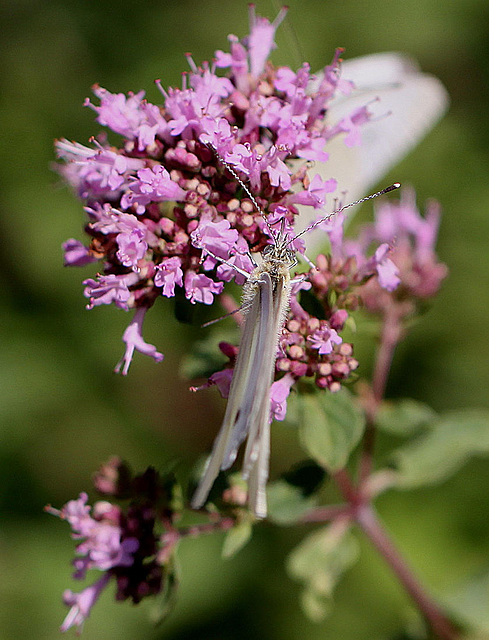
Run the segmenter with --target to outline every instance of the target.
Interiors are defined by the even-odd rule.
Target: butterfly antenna
[[[242,307],[241,306],[219,317],[206,322],[201,325],[201,328],[206,328],[212,325],[236,314],[237,313],[242,311]]]
[[[203,143],[210,149],[211,149],[219,161],[231,174],[240,185],[248,196],[257,211],[262,217],[270,233],[272,239],[275,243],[274,235],[271,226],[268,222],[266,215],[261,208],[259,204],[249,188],[240,177],[232,166],[223,158],[214,145],[210,142]]]
[[[288,244],[294,241],[299,237],[310,231],[335,215],[347,209],[395,190],[400,188],[400,183],[395,183],[379,191],[364,197],[360,199],[342,206],[340,208],[336,209],[327,215],[314,222],[290,240]]]

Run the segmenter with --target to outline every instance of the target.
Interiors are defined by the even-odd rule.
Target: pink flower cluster
[[[255,203],[273,220],[283,218],[292,230],[298,204],[320,210],[336,186],[335,179],[323,180],[318,175],[308,176],[308,161],[328,161],[327,142],[341,133],[347,145],[359,143],[359,129],[369,116],[365,106],[339,122],[327,123],[325,115],[334,96],[351,92],[352,84],[340,77],[340,49],[315,83],[307,63],[295,71],[287,67],[275,68],[266,60],[274,46],[274,33],[286,13],[282,11],[273,23],[255,15],[251,8],[251,32],[242,42],[230,35],[230,52],[216,51],[214,63],[197,66],[189,56],[190,73],[184,74],[182,88],[161,89],[163,105],[149,104],[143,93],[113,94],[98,86],[93,87],[100,104],[85,103],[96,112],[97,122],[123,137],[119,146],[112,146],[104,135],[90,147],[60,139],[56,146],[61,163],[59,171],[84,202],[88,218],[85,230],[91,240],[87,247],[73,238],[64,243],[65,265],[79,266],[100,260],[101,270],[97,277],[84,280],[88,308],[111,303],[125,310],[136,309],[136,315],[124,335],[126,351],[116,370],[126,374],[135,349],[160,361],[164,356],[141,337],[144,315],[160,296],[171,298],[181,289],[190,303],[212,304],[229,280],[244,281],[243,273],[252,269],[249,253],[260,251],[270,242],[270,231]],[[232,168],[249,187],[255,198],[248,198],[228,168]],[[303,160],[302,166],[291,169],[291,159]],[[302,251],[302,240],[295,247]]]
[[[416,206],[414,192],[404,190],[400,202],[386,201],[377,206],[374,223],[363,228],[356,239],[343,238],[343,214],[339,214],[319,225],[328,235],[330,243],[330,254],[317,256],[314,267],[307,274],[306,278],[293,287],[288,318],[280,340],[276,363],[276,380],[271,388],[271,419],[281,420],[285,419],[287,398],[294,383],[301,378],[312,379],[318,388],[336,392],[345,381],[349,380],[359,364],[353,355],[353,345],[343,341],[340,335],[351,313],[361,307],[373,314],[394,313],[399,321],[412,315],[419,304],[437,294],[448,268],[436,258],[435,248],[440,214],[438,203],[429,201],[426,217],[421,216]],[[230,360],[229,366],[209,377],[209,383],[217,385],[224,398],[228,395],[237,350],[227,343],[221,343],[220,349]],[[302,303],[303,290],[313,295],[315,316],[306,311],[307,299]]]
[[[69,501],[60,511],[48,506],[46,511],[68,522],[72,530],[72,538],[80,541],[76,548],[78,556],[73,561],[75,579],[84,581],[88,570],[99,570],[103,576],[77,594],[67,589],[63,596],[64,602],[70,609],[60,628],[63,632],[74,626],[81,628],[104,589],[113,578],[117,585],[116,600],[125,600],[129,598],[135,603],[140,602],[144,597],[158,593],[162,587],[162,580],[166,564],[171,558],[172,549],[166,544],[165,533],[161,538],[155,534],[155,522],[164,518],[171,527],[172,514],[169,505],[173,498],[167,489],[171,484],[171,478],[160,478],[151,467],[143,474],[133,477],[128,467],[118,458],[114,457],[98,471],[93,482],[99,493],[111,498],[131,500],[129,505],[122,507],[107,501],[98,501],[91,508],[87,503],[88,497],[86,493],[81,493],[78,499]]]
[[[382,278],[368,280],[359,291],[363,306],[372,313],[385,315],[394,309],[399,318],[408,317],[416,312],[420,305],[437,294],[443,281],[448,274],[448,267],[438,260],[435,250],[440,218],[440,205],[432,200],[427,203],[425,217],[421,215],[416,205],[415,192],[409,189],[404,189],[399,202],[393,201],[381,203],[375,208],[375,219],[373,224],[364,227],[356,242],[356,251],[365,251],[368,247],[380,243],[390,243],[389,260],[396,270],[399,285],[390,295],[382,286]]]

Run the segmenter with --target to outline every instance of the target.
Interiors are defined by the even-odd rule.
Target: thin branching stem
[[[366,421],[366,427],[363,442],[359,468],[359,480],[362,485],[372,472],[376,433],[375,425],[378,408],[384,397],[387,381],[396,347],[402,337],[402,319],[403,311],[396,305],[386,312],[383,319],[379,346],[374,367],[371,391],[365,403]]]
[[[400,582],[409,594],[439,640],[457,640],[460,635],[437,604],[426,592],[388,535],[386,531],[378,519],[372,505],[364,505],[356,512],[356,521],[371,542],[394,572]]]
[[[337,517],[341,518],[348,514],[358,525],[396,575],[399,581],[411,597],[439,640],[456,640],[461,637],[436,602],[430,597],[390,538],[379,520],[371,503],[371,498],[368,493],[363,490],[363,486],[355,486],[348,471],[344,469],[333,475],[338,487],[346,501],[350,503],[350,512],[344,509]],[[325,515],[330,519],[331,514],[326,508]],[[315,510],[317,516],[319,511]]]
[[[332,505],[324,507],[318,507],[313,509],[304,515],[300,520],[301,523],[320,523],[339,518],[352,515],[352,507],[348,504],[341,504],[339,505]]]

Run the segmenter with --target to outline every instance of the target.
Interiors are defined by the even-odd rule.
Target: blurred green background
[[[69,237],[82,238],[83,207],[52,173],[54,137],[65,137],[84,143],[101,129],[82,103],[95,81],[113,92],[146,89],[149,100],[160,101],[152,80],[161,77],[163,85],[179,85],[187,50],[199,61],[212,58],[215,48],[227,49],[227,33],[247,34],[247,6],[245,0],[149,1],[3,0],[0,8],[1,40],[1,230],[0,473],[1,477],[0,572],[0,640],[53,640],[66,611],[60,601],[63,588],[75,587],[70,578],[73,549],[67,526],[42,512],[45,502],[60,506],[89,486],[91,473],[111,454],[123,455],[136,470],[174,460],[182,476],[212,442],[224,404],[212,390],[189,396],[188,383],[175,373],[197,330],[177,325],[165,304],[158,304],[148,316],[144,335],[167,355],[160,366],[137,354],[127,379],[111,374],[123,350],[121,336],[130,316],[111,307],[85,311],[81,280],[95,273],[95,267],[63,269],[60,244]],[[355,1],[289,0],[289,18],[305,58],[315,70],[330,61],[335,46],[346,47],[345,58],[386,50],[406,51],[419,61],[423,69],[440,77],[453,98],[449,114],[388,178],[415,185],[421,205],[428,196],[440,199],[444,210],[438,252],[451,271],[439,297],[399,349],[389,389],[390,396],[414,396],[439,410],[489,405],[489,349],[487,311],[489,307],[489,199],[488,41],[489,7],[486,0]],[[412,613],[410,602],[366,542],[360,561],[339,586],[333,616],[316,626],[305,619],[298,604],[300,586],[287,580],[282,560],[307,531],[260,526],[252,542],[232,561],[220,560],[221,536],[184,542],[181,549],[182,586],[176,609],[165,625],[155,629],[148,620],[148,607],[114,603],[111,591],[104,594],[84,629],[84,639],[271,639],[392,640]],[[380,499],[379,510],[398,544],[433,593],[448,594],[470,575],[489,565],[489,470],[486,460],[475,460],[444,485],[407,494],[393,492]],[[278,424],[274,429],[272,473],[278,473],[297,456],[295,433]],[[296,45],[287,27],[280,28],[274,62],[297,66]],[[270,0],[257,2],[258,13],[273,18],[277,10]],[[370,352],[368,341],[357,350],[367,371]]]

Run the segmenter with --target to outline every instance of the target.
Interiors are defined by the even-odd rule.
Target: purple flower
[[[240,236],[237,241],[235,248],[234,246],[235,253],[228,258],[225,263],[220,263],[217,267],[216,273],[219,279],[228,282],[234,278],[236,284],[241,285],[246,281],[246,278],[235,269],[239,269],[249,274],[253,271],[254,266],[248,254],[249,248],[244,238]]]
[[[83,491],[76,500],[72,500],[65,504],[60,512],[56,512],[56,515],[58,515],[67,521],[70,525],[74,533],[78,534],[82,537],[88,535],[92,525],[92,519],[90,515],[91,507],[87,505],[88,495]]]
[[[366,106],[357,108],[333,125],[324,117],[337,93],[349,93],[352,85],[340,77],[340,49],[319,77],[312,76],[307,62],[295,70],[284,67],[276,70],[267,59],[274,47],[275,32],[287,12],[284,8],[272,23],[250,9],[250,35],[241,40],[229,35],[229,53],[216,52],[214,62],[197,64],[188,54],[189,73],[184,74],[180,88],[165,88],[156,80],[163,99],[161,106],[146,102],[143,92],[114,94],[96,85],[93,89],[101,104],[84,103],[96,113],[97,122],[123,137],[118,146],[108,146],[105,134],[90,148],[61,139],[57,144],[57,154],[65,162],[59,170],[84,202],[88,218],[85,230],[90,238],[89,249],[74,240],[65,244],[65,264],[78,265],[100,259],[100,275],[85,281],[85,295],[91,299],[87,308],[112,303],[123,309],[149,309],[158,298],[174,297],[176,286],[183,287],[190,303],[211,304],[229,280],[242,284],[254,266],[250,256],[270,243],[270,235],[281,230],[291,239],[290,249],[304,253],[304,237],[293,240],[296,205],[320,209],[337,184],[333,178],[323,181],[317,174],[310,179],[308,161],[327,162],[327,144],[334,136],[345,135],[346,144],[358,143],[360,129],[370,116]],[[125,333],[126,352],[119,366],[126,373],[135,348],[159,361],[162,355],[140,337],[139,311]],[[347,261],[341,226],[332,224],[329,231],[334,254]],[[381,263],[382,281],[390,282],[387,261]],[[367,264],[366,249],[362,245],[360,265]],[[428,233],[424,234],[426,248],[430,243]]]
[[[382,244],[376,251],[374,255],[375,267],[378,275],[380,287],[392,292],[398,286],[401,281],[399,277],[399,271],[395,264],[387,257],[391,248],[386,244]]]
[[[123,335],[123,340],[127,346],[123,357],[116,366],[114,370],[117,373],[121,372],[123,376],[127,374],[135,350],[151,357],[157,362],[161,362],[164,358],[163,354],[157,351],[155,346],[145,342],[142,336],[142,328],[144,319],[147,309],[143,307],[137,309],[132,320],[126,329]]]
[[[91,309],[102,304],[109,304],[113,303],[120,308],[128,310],[128,301],[131,295],[128,286],[134,284],[134,280],[131,276],[132,274],[117,276],[119,275],[110,274],[106,276],[99,275],[98,280],[88,279],[83,282],[85,286],[84,295],[90,299],[86,309]]]
[[[328,138],[336,135],[341,132],[345,132],[347,134],[345,137],[344,142],[347,147],[359,146],[361,143],[361,127],[371,119],[371,114],[368,110],[368,106],[366,105],[359,108],[350,115],[345,117],[333,127],[328,134]]]
[[[222,369],[224,370],[216,372],[209,377],[209,383],[217,386],[220,393],[223,398],[227,398],[229,395],[230,386],[232,381],[233,373],[233,369],[229,368]]]
[[[116,239],[119,248],[116,254],[122,265],[133,268],[136,272],[138,269],[138,261],[143,258],[148,248],[148,244],[145,239],[145,231],[139,228],[135,228],[128,232],[119,233]]]
[[[214,299],[214,295],[220,294],[223,290],[224,284],[221,282],[216,283],[210,278],[202,274],[197,274],[191,271],[187,271],[184,282],[186,297],[193,304],[197,302],[201,302],[208,305],[212,304]]]
[[[210,217],[202,217],[197,228],[191,234],[191,239],[194,246],[203,249],[203,256],[207,251],[222,258],[227,258],[234,247],[239,237],[239,232],[235,229],[231,229],[230,223],[224,219],[216,222],[211,220]],[[215,265],[215,260],[204,268],[211,268]]]
[[[252,75],[256,78],[262,73],[265,63],[271,52],[276,46],[274,40],[275,32],[285,17],[287,9],[283,8],[271,24],[266,18],[256,16],[254,5],[250,5],[250,20],[251,30],[247,42],[250,60],[250,70]]]
[[[96,84],[93,88],[94,93],[101,101],[100,106],[93,105],[87,97],[85,104],[94,110],[97,114],[97,121],[101,124],[109,127],[114,131],[130,139],[138,138],[138,149],[141,151],[154,143],[156,134],[166,136],[167,124],[161,115],[160,111],[156,105],[152,105],[142,100],[146,92],[142,91],[136,94],[130,93],[128,98],[123,94],[113,94]]]
[[[305,190],[292,195],[287,201],[291,204],[296,204],[309,205],[315,208],[322,208],[325,206],[326,198],[326,194],[335,191],[337,186],[336,180],[332,179],[323,181],[317,173],[310,182]]]
[[[334,259],[340,259],[345,256],[344,237],[344,229],[345,215],[342,213],[338,213],[331,216],[319,225],[318,228],[326,232],[330,242],[331,250],[331,254]]]
[[[280,187],[283,191],[288,191],[291,185],[290,170],[282,159],[283,153],[276,146],[272,146],[260,159],[260,168],[268,173],[271,185],[275,187]]]
[[[76,558],[72,561],[75,569],[73,576],[76,580],[85,579],[88,570],[103,572],[101,578],[77,594],[69,589],[64,592],[63,601],[70,609],[61,626],[62,632],[74,626],[82,628],[101,592],[113,577],[116,587],[116,600],[131,599],[136,604],[144,597],[159,593],[165,586],[161,580],[167,563],[171,563],[175,543],[179,540],[177,534],[173,546],[160,547],[160,533],[155,527],[158,515],[164,513],[166,518],[172,519],[171,492],[170,488],[175,482],[171,475],[161,477],[150,467],[141,475],[133,476],[129,467],[115,456],[99,470],[94,479],[94,485],[105,497],[112,496],[127,504],[123,506],[113,504],[106,499],[96,502],[91,508],[87,503],[87,493],[81,493],[78,499],[69,501],[60,511],[48,505],[44,510],[66,521],[71,525],[73,539],[77,541]]]
[[[430,201],[427,206],[427,212],[425,217],[421,216],[416,206],[415,192],[411,189],[403,189],[400,202],[387,202],[379,204],[375,209],[375,218],[374,233],[376,238],[385,242],[403,243],[410,236],[418,261],[431,261],[434,257],[434,252],[440,220],[440,205],[434,201]]]
[[[294,377],[290,374],[287,374],[279,380],[273,383],[270,388],[271,412],[270,420],[274,419],[282,422],[285,418],[287,407],[287,399],[290,392],[291,388],[295,381]]]
[[[86,504],[88,497],[86,493],[81,493],[78,499],[69,501],[60,511],[50,509],[51,513],[60,517],[69,523],[73,531],[72,538],[77,539],[84,539],[77,547],[77,552],[84,557],[82,562],[76,561],[77,571],[75,575],[78,578],[84,578],[87,569],[95,568],[104,571],[116,566],[130,566],[133,562],[133,554],[138,548],[138,541],[134,538],[126,538],[121,542],[121,528],[112,522],[104,521],[101,517],[106,511],[108,503],[96,503],[94,511],[99,519],[94,519],[90,513],[92,509]]]
[[[151,169],[147,168],[139,170],[137,173],[138,179],[132,182],[129,190],[122,196],[121,203],[122,208],[127,209],[134,205],[138,214],[144,214],[147,204],[153,201],[158,202],[173,200],[183,200],[185,197],[185,192],[177,183],[173,182],[167,170],[161,165],[157,165]]]
[[[167,297],[173,297],[175,294],[175,286],[183,286],[183,272],[181,268],[181,259],[175,255],[174,257],[163,260],[160,264],[156,266],[156,273],[154,279],[155,285],[158,287],[163,287],[162,294]]]
[[[61,245],[64,251],[64,266],[81,266],[98,261],[81,242],[75,239],[70,239]]]
[[[299,89],[306,92],[310,76],[309,75],[310,68],[308,64],[304,63],[297,73],[287,67],[282,67],[277,70],[274,80],[274,85],[277,90],[286,94],[290,98],[294,97]]]
[[[308,337],[308,341],[312,349],[316,349],[320,355],[330,354],[333,350],[333,344],[342,344],[342,339],[334,329],[323,325],[321,328],[315,331]]]
[[[250,88],[250,80],[248,72],[248,55],[247,48],[241,43],[237,37],[229,34],[228,39],[230,43],[230,53],[226,54],[219,50],[215,54],[217,67],[222,68],[230,67],[234,83],[240,93],[246,94]]]
[[[75,593],[70,590],[65,590],[63,597],[64,604],[71,607],[61,626],[60,629],[63,633],[75,625],[82,631],[85,620],[89,617],[92,608],[96,603],[101,593],[108,583],[110,579],[110,574],[106,573],[97,581],[93,584],[89,586],[79,593]]]
[[[129,176],[144,166],[144,161],[133,158],[129,158],[108,148],[103,147],[95,141],[98,149],[93,149],[63,139],[56,142],[56,148],[58,157],[65,160],[67,164],[61,166],[59,171],[81,198],[89,199],[96,198],[115,198],[120,191],[127,185]]]
[[[231,150],[235,143],[235,136],[227,119],[221,117],[217,119],[206,117],[201,120],[203,130],[198,139],[205,144],[210,144],[216,149],[219,154],[224,155]]]
[[[335,96],[337,91],[344,95],[348,95],[352,92],[354,85],[351,81],[343,79],[340,72],[341,56],[344,51],[342,48],[337,48],[332,61],[330,65],[325,66],[319,82],[316,81],[310,84],[309,89],[314,95],[314,105],[310,111],[317,117],[318,113],[325,107],[325,104]]]
[[[197,95],[203,100],[211,100],[216,101],[217,98],[227,98],[232,92],[234,87],[231,81],[227,78],[218,76],[210,70],[208,64],[204,64],[202,69],[199,69],[193,62],[188,54],[187,59],[191,64],[193,72],[190,77],[190,85]]]

